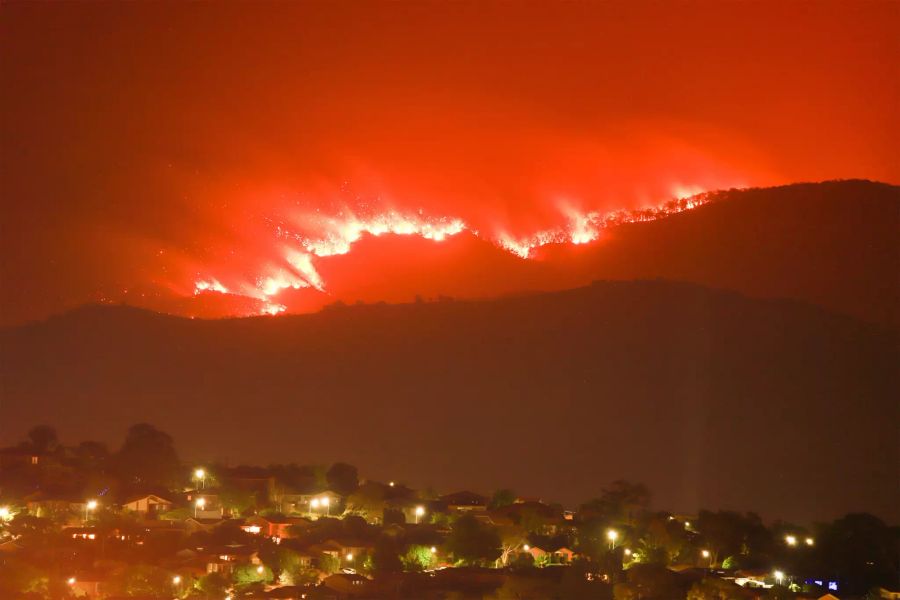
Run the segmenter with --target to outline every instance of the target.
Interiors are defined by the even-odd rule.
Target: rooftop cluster
[[[65,447],[50,427],[35,427],[21,444],[0,450],[0,598],[13,600],[81,597],[91,599],[132,598],[495,598],[704,599],[860,597],[863,593],[888,594],[897,589],[898,530],[867,514],[855,514],[809,528],[778,521],[767,525],[757,515],[723,511],[683,515],[652,509],[647,487],[619,480],[599,490],[598,497],[570,510],[558,504],[500,489],[484,494],[467,491],[445,493],[413,488],[401,482],[365,480],[352,465],[337,463],[329,467],[277,464],[264,467],[182,464],[170,436],[147,424],[132,426],[122,447],[114,453],[95,441]]]

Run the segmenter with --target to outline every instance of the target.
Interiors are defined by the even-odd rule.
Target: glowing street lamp
[[[203,489],[205,482],[205,477],[206,475],[205,470],[201,468],[197,468],[194,472],[194,477],[198,483],[198,489]]]
[[[785,538],[785,542],[790,546],[796,546],[797,544],[797,538],[793,535],[786,535]]]
[[[632,551],[628,548],[625,548],[624,551],[624,555],[626,556],[630,556],[632,555]]]
[[[614,548],[619,535],[617,531],[613,529],[607,529],[606,536],[610,543],[610,548]]]
[[[261,565],[259,566],[258,566],[256,570],[257,574],[261,575],[263,574],[265,570],[263,566]]]
[[[175,575],[172,580],[173,585],[178,586],[181,584],[182,580],[181,576]]]
[[[524,544],[523,546],[523,550],[526,552],[528,552],[530,551],[530,547],[528,544]]]
[[[775,579],[777,584],[781,585],[784,579],[785,575],[782,571],[778,570],[775,570],[773,574],[774,578]]]
[[[354,558],[354,555],[351,553],[347,553],[345,557],[345,558],[348,562],[352,562]]]
[[[201,497],[196,499],[195,504],[195,508],[194,515],[197,519],[198,509],[202,509],[206,506],[206,502],[205,498]]]
[[[414,512],[415,514],[415,523],[418,524],[419,522],[420,517],[422,517],[425,513],[425,508],[421,505],[416,507]]]
[[[4,507],[0,507],[0,520],[8,520],[11,516],[11,512],[9,508],[10,507],[2,506]]]
[[[430,549],[431,554],[436,554],[437,550],[438,549],[434,546],[433,545]]]
[[[321,503],[326,509],[326,516],[330,516],[330,497],[326,496],[321,499]]]
[[[88,500],[85,505],[85,522],[87,522],[89,517],[89,512],[97,509],[98,505],[97,500]]]
[[[815,542],[814,543],[814,538],[810,537],[807,537],[805,540],[806,545],[809,546],[813,546]]]
[[[76,582],[76,578],[74,577],[69,577],[66,582],[69,586],[73,586]]]
[[[394,481],[390,481],[389,484],[390,487],[395,487],[395,483]]]

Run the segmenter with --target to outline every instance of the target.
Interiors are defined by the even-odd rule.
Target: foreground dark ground
[[[353,466],[339,462],[328,467],[275,464],[267,467],[187,466],[180,462],[171,437],[148,424],[130,427],[123,446],[114,452],[96,441],[64,446],[50,427],[34,427],[24,441],[0,451],[0,594],[3,599],[100,598],[530,598],[689,599],[819,598],[829,591],[839,598],[875,598],[897,588],[900,530],[869,514],[850,514],[829,522],[802,525],[779,521],[765,522],[753,513],[702,510],[695,514],[674,514],[651,506],[651,493],[645,486],[617,480],[571,510],[549,500],[523,497],[505,488],[484,495],[467,491],[444,494],[428,488],[415,490],[399,481],[362,480]]]

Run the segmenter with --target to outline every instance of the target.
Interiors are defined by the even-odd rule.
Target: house
[[[51,495],[39,493],[26,498],[26,509],[29,514],[39,517],[54,518],[61,522],[69,524],[83,524],[86,516],[86,511],[88,504],[86,500],[74,496],[62,495]]]
[[[374,547],[371,543],[359,540],[342,539],[342,540],[330,539],[323,543],[316,545],[314,548],[324,554],[327,554],[343,560],[353,560],[354,557],[359,557],[368,552],[372,551]]]
[[[45,463],[48,457],[42,454],[30,450],[17,447],[8,447],[0,450],[0,470],[17,468],[18,467],[37,467]]]
[[[140,514],[146,518],[154,518],[159,515],[171,511],[174,507],[174,502],[153,494],[147,494],[142,496],[134,497],[127,501],[121,505],[122,509]]]
[[[206,532],[210,532],[225,521],[220,518],[198,518],[190,517],[184,521],[185,530],[189,533],[194,533],[199,531]]]
[[[878,590],[879,598],[886,600],[900,600],[900,588],[895,588],[892,590],[881,586]]]
[[[248,546],[236,545],[229,545],[208,550],[202,555],[207,565],[206,573],[219,573],[228,577],[233,574],[235,567],[248,564],[255,565],[260,565],[261,563],[256,551]]]
[[[185,498],[189,505],[195,518],[202,519],[222,519],[225,515],[225,511],[219,493],[217,489],[204,489],[200,490],[191,490],[185,493]]]
[[[530,546],[525,552],[531,555],[536,563],[559,564],[564,564],[571,563],[573,559],[578,556],[575,552],[565,546],[554,549],[547,549],[536,546]]]
[[[473,511],[483,511],[487,509],[489,501],[487,497],[479,494],[467,491],[461,491],[440,497],[440,501],[446,505],[449,510],[462,512]]]
[[[257,516],[247,517],[241,528],[245,532],[269,538],[275,541],[292,537],[292,528],[308,528],[313,523],[308,519],[300,517],[271,516]]]
[[[344,496],[333,491],[327,490],[315,493],[298,493],[282,490],[275,490],[272,501],[280,512],[287,515],[304,515],[317,517],[322,516],[338,515],[343,514]]]

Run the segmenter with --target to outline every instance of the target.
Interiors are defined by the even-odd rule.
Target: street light
[[[425,514],[425,508],[421,505],[416,507],[414,512],[415,514],[415,523],[418,524],[419,522],[419,518]]]
[[[260,575],[262,575],[263,574],[265,569],[263,569],[265,568],[261,565],[257,567],[256,572]]]
[[[523,546],[523,550],[526,552],[528,552],[530,551],[530,547],[528,544],[524,544]]]
[[[631,556],[632,552],[629,548],[625,548],[624,551],[624,555],[627,556]]]
[[[786,535],[785,538],[785,542],[790,546],[796,546],[797,542],[796,536],[792,535]]]
[[[345,557],[345,558],[348,562],[352,562],[353,561],[354,555],[351,553],[347,553]]]
[[[609,540],[611,549],[614,548],[619,535],[617,531],[612,529],[608,529],[606,533],[607,539]]]
[[[7,520],[10,518],[11,514],[10,510],[8,507],[4,506],[0,508],[0,520]]]
[[[330,497],[326,496],[321,499],[321,503],[326,509],[326,516],[330,516]]]
[[[194,517],[197,518],[198,513],[198,509],[201,509],[205,507],[206,503],[206,502],[205,498],[201,497],[197,498],[195,502],[195,506]]]
[[[773,574],[776,581],[779,585],[783,582],[785,576],[783,572],[779,570],[775,570]]]
[[[87,522],[89,517],[88,513],[95,510],[98,506],[98,502],[95,500],[88,500],[85,505],[85,522]]]
[[[436,554],[437,550],[438,549],[434,546],[433,545],[430,549],[431,554]]]
[[[173,584],[177,586],[178,585],[181,583],[182,579],[180,576],[176,575],[177,576],[174,576],[172,580]]]
[[[206,476],[205,470],[201,468],[197,468],[194,472],[194,476],[198,483],[198,488],[203,489],[205,481],[205,474]]]
[[[811,537],[807,537],[805,540],[806,545],[809,546],[813,546],[814,544],[815,543],[813,538]]]

